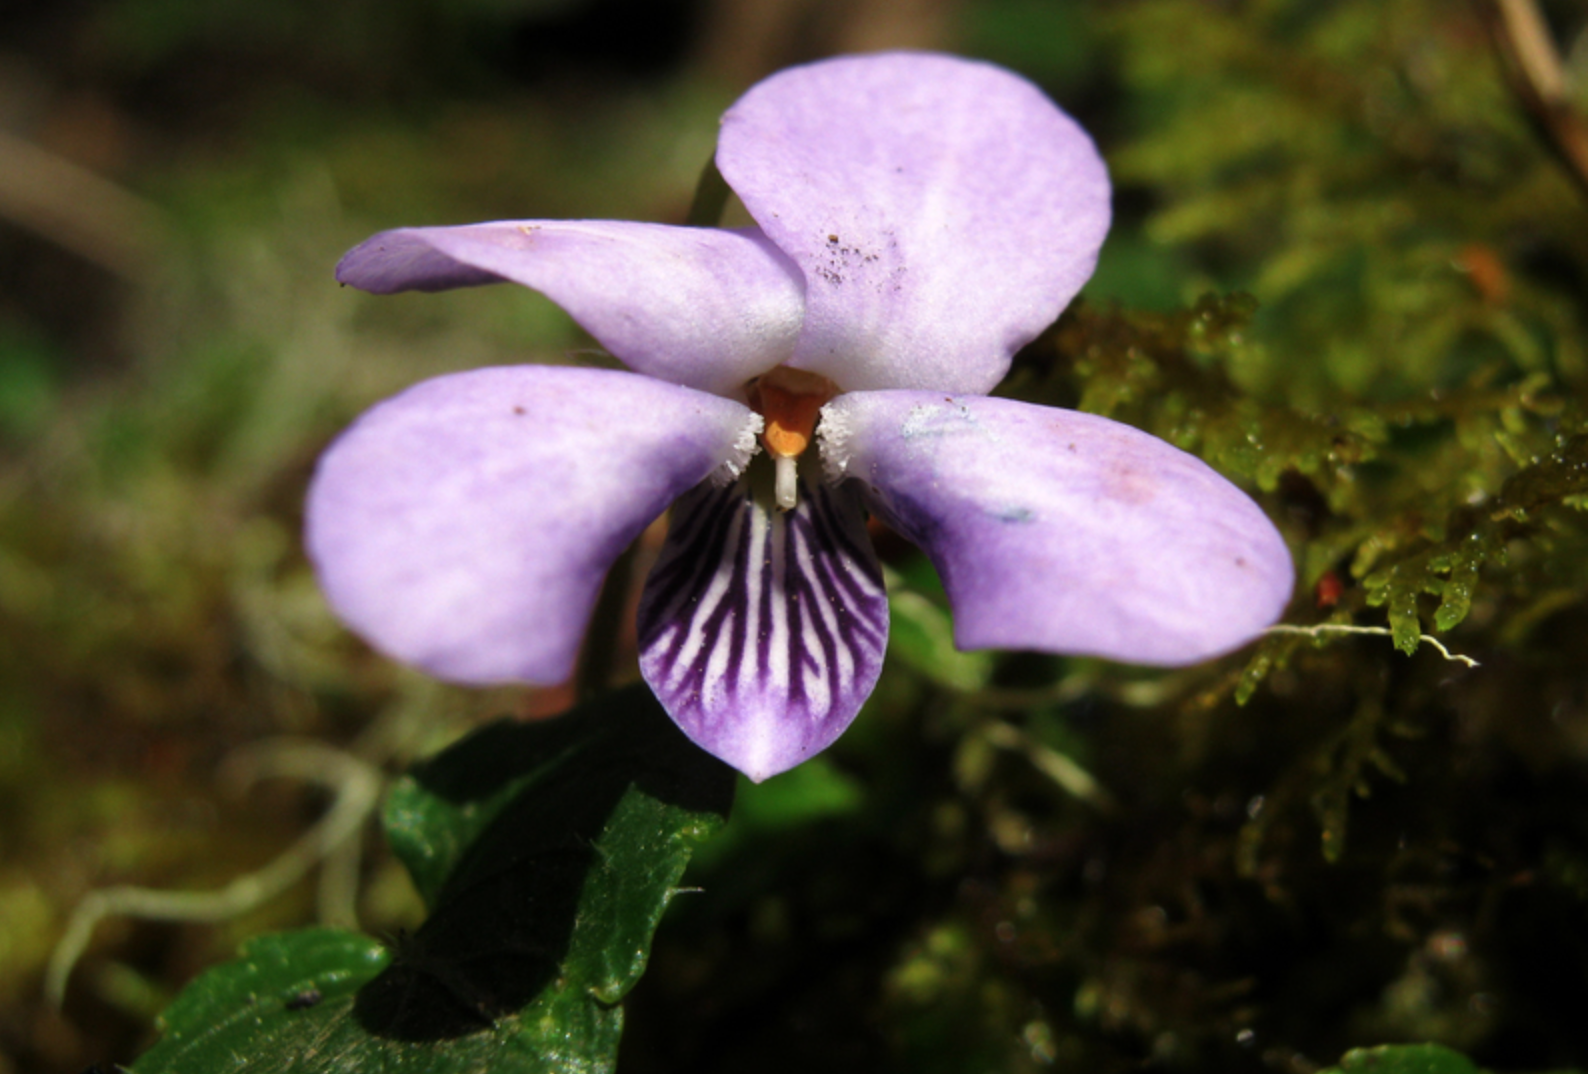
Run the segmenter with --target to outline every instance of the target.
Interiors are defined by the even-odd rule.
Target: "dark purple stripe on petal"
[[[793,767],[830,744],[849,724],[877,682],[888,632],[887,602],[880,571],[867,538],[861,506],[853,491],[804,481],[796,509],[782,514],[758,503],[746,487],[699,486],[677,504],[666,546],[644,589],[638,620],[643,675],[676,722],[698,744],[758,780]]]
[[[738,534],[738,504],[733,497],[704,496],[700,488],[677,501],[671,515],[670,539],[649,579],[649,596],[664,614],[672,617],[680,614],[679,602],[696,597],[705,587],[726,547]]]

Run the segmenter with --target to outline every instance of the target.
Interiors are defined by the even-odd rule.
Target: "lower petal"
[[[796,509],[776,513],[746,487],[701,486],[676,505],[665,550],[646,583],[638,619],[643,675],[674,720],[697,744],[758,781],[791,768],[827,747],[844,731],[872,691],[880,672],[888,629],[888,607],[880,571],[866,533],[862,509],[853,491],[804,482]]]
[[[331,605],[354,630],[387,654],[452,682],[559,682],[570,674],[602,579],[617,555],[680,494],[722,467],[726,478],[743,466],[760,422],[744,405],[624,372],[527,366],[485,369],[428,380],[368,411],[323,454],[309,491],[306,513],[306,546]]]
[[[1280,615],[1293,589],[1291,557],[1279,533],[1255,502],[1201,461],[1144,432],[1097,416],[994,398],[907,391],[844,394],[825,407],[819,433],[831,475],[855,478],[867,491],[868,507],[926,551],[942,576],[953,610],[959,647],[1030,649],[1105,657],[1139,664],[1180,665],[1218,656],[1254,638]]]

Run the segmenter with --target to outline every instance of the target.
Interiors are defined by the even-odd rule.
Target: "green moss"
[[[1106,150],[1117,191],[1115,231],[1086,297],[1019,357],[1003,394],[1113,416],[1198,454],[1254,495],[1290,542],[1299,582],[1285,626],[1231,657],[1171,673],[1029,654],[951,654],[946,605],[927,561],[891,543],[893,655],[866,712],[821,763],[760,787],[698,864],[655,941],[651,969],[627,1000],[624,1070],[899,1069],[1267,1071],[1381,1063],[1381,1041],[1437,1039],[1491,1070],[1541,1070],[1584,1063],[1584,1003],[1542,973],[1586,927],[1586,225],[1584,189],[1503,73],[1485,6],[1426,0],[1078,3],[970,0],[954,14],[968,50],[1021,66],[1076,114]],[[382,226],[528,215],[679,219],[729,95],[700,65],[634,83],[572,53],[555,76],[515,69],[504,22],[595,5],[348,5],[313,58],[273,67],[308,6],[276,21],[221,7],[190,27],[157,26],[162,1],[119,6],[33,69],[83,72],[84,56],[104,54],[141,73],[135,86],[103,72],[87,98],[142,117],[163,86],[216,87],[213,107],[161,116],[159,142],[136,145],[127,182],[161,205],[174,239],[143,290],[102,302],[65,287],[53,314],[6,301],[3,332],[16,368],[0,375],[0,685],[0,815],[6,822],[4,885],[26,926],[1,936],[19,1074],[130,1061],[149,1028],[126,1013],[129,976],[173,993],[220,940],[192,929],[107,928],[90,951],[60,1019],[33,999],[47,945],[34,934],[89,888],[118,881],[212,888],[287,845],[321,806],[285,786],[237,802],[218,793],[214,770],[240,744],[279,733],[314,734],[394,769],[423,737],[449,738],[485,712],[545,712],[540,694],[461,695],[397,673],[335,624],[297,547],[303,488],[321,446],[364,405],[424,376],[462,367],[563,357],[575,337],[562,313],[511,288],[378,300],[335,288],[328,272],[345,246]],[[1561,52],[1585,31],[1585,5],[1540,0]],[[377,882],[365,926],[391,932],[412,921],[413,899],[384,897]],[[52,263],[11,244],[13,282],[48,278]],[[202,76],[238,66],[220,42],[264,41],[234,83]],[[1480,665],[1445,660],[1425,636]]]

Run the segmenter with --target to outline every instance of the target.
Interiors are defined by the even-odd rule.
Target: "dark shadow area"
[[[415,934],[400,941],[394,963],[359,991],[354,1017],[373,1036],[406,1041],[434,1041],[458,1038],[489,1029],[498,1019],[522,1010],[556,979],[570,945],[587,879],[603,864],[598,843],[617,805],[632,785],[666,805],[727,816],[734,791],[734,771],[688,742],[644,688],[627,689],[554,721],[527,724],[505,721],[492,725],[413,771],[423,790],[456,806],[483,805],[518,779],[525,782],[461,856],[436,898],[433,913]]]
[[[552,85],[571,79],[585,81],[595,77],[637,79],[652,79],[665,76],[686,62],[697,39],[705,5],[695,0],[594,0],[588,3],[558,7],[526,14],[492,40],[480,39],[478,53],[496,56],[503,69],[524,82]]]

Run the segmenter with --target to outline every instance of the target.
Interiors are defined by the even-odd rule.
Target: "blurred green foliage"
[[[644,686],[636,684],[549,721],[491,723],[417,767],[396,783],[383,814],[386,832],[431,912],[415,933],[389,947],[351,930],[307,929],[256,938],[236,960],[200,976],[160,1018],[161,1040],[134,1065],[135,1074],[235,1068],[324,1072],[481,1071],[568,1074],[611,1069],[624,1017],[619,1002],[644,971],[649,942],[696,845],[721,827],[733,796],[734,772],[684,738]]]
[[[943,45],[1015,66],[1045,84],[1102,142],[1117,182],[1117,224],[1084,300],[1021,356],[1004,393],[1115,416],[1196,452],[1255,492],[1293,546],[1301,580],[1289,625],[1386,629],[1392,635],[1279,634],[1205,667],[1163,673],[1027,654],[947,655],[944,599],[920,557],[882,539],[894,582],[892,656],[874,701],[823,762],[740,792],[733,820],[701,853],[654,942],[651,969],[628,998],[620,1070],[1318,1070],[1385,1041],[1436,1041],[1497,1072],[1585,1067],[1586,844],[1585,188],[1505,74],[1487,5],[1430,0],[967,1],[947,4]],[[720,109],[742,88],[713,32],[726,7],[591,0],[271,6],[123,0],[7,14],[0,91],[5,126],[120,179],[156,221],[136,272],[108,273],[12,218],[0,223],[0,1033],[0,1072],[26,1074],[132,1059],[158,1006],[247,935],[309,921],[337,868],[352,878],[360,924],[380,937],[416,925],[423,908],[394,857],[369,847],[290,896],[224,926],[105,925],[56,1015],[37,999],[44,962],[76,899],[111,882],[210,889],[263,864],[321,808],[315,791],[272,783],[239,800],[217,790],[216,766],[243,744],[276,734],[314,735],[395,772],[498,711],[538,716],[565,703],[557,691],[464,694],[395,670],[347,636],[325,610],[298,547],[299,499],[319,448],[363,407],[419,377],[478,364],[564,359],[588,345],[555,308],[513,287],[375,300],[331,285],[339,253],[379,227],[513,216],[683,218]],[[800,2],[789,33],[744,46],[772,62],[800,60],[845,38]],[[1584,110],[1585,6],[1541,3]],[[1444,661],[1422,633],[1481,664]]]

